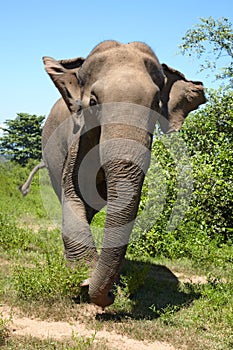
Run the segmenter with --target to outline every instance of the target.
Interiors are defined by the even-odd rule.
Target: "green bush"
[[[68,267],[62,253],[53,251],[45,253],[39,258],[37,257],[31,266],[22,266],[21,264],[15,267],[13,279],[16,292],[19,299],[28,300],[50,300],[66,296],[79,297],[81,290],[80,283],[87,277],[87,268],[83,265],[80,264],[72,267]]]
[[[12,219],[12,218],[0,212],[0,243],[1,249],[2,249],[9,252],[9,251],[13,251],[18,249],[25,250],[28,248],[31,242],[32,238],[32,231],[25,228],[21,228],[17,226],[17,225]]]
[[[194,114],[192,118],[186,123],[182,132],[182,136],[187,143],[193,164],[195,184],[192,203],[193,213],[193,220],[195,218],[198,223],[203,223],[208,226],[209,235],[216,237],[218,235],[226,242],[228,238],[232,238],[233,216],[233,175],[232,171],[233,167],[233,94],[232,90],[226,91],[210,91],[209,101],[205,108]]]
[[[156,135],[152,148],[152,155],[156,160],[152,165],[152,174],[150,169],[142,191],[142,198],[139,212],[139,216],[152,197],[151,211],[145,213],[145,220],[139,218],[139,224],[135,224],[134,233],[136,238],[131,244],[128,251],[132,254],[139,254],[152,256],[161,255],[173,258],[187,256],[200,258],[205,250],[209,251],[208,246],[212,244],[219,246],[233,240],[233,110],[233,91],[220,90],[216,91],[210,91],[208,103],[202,108],[189,116],[178,135],[160,136]],[[173,145],[177,142],[177,146],[167,147],[169,138]],[[182,159],[182,146],[188,157]],[[149,183],[152,184],[151,194],[148,200]],[[185,173],[187,166],[191,166],[192,172]],[[180,192],[182,195],[179,201],[177,197]],[[183,179],[187,186],[182,187]],[[173,226],[169,222],[172,216]],[[161,205],[161,198],[165,200]],[[183,176],[180,182],[179,175]],[[162,191],[166,191],[165,197]],[[173,149],[179,150],[174,153]],[[182,138],[184,145],[180,142]]]

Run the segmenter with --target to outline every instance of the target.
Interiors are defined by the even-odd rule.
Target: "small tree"
[[[19,113],[15,119],[16,120],[6,120],[5,124],[6,126],[5,128],[1,128],[4,132],[2,137],[0,139],[0,154],[3,155],[8,156],[11,160],[15,161],[21,165],[25,166],[29,159],[41,160],[41,142],[42,124],[45,118],[44,116],[29,115],[25,113]]]
[[[194,55],[199,59],[204,57],[204,62],[200,66],[201,71],[206,70],[210,70],[214,72],[216,79],[224,80],[230,81],[231,86],[233,86],[233,31],[231,22],[226,18],[221,18],[216,20],[211,17],[200,19],[201,23],[197,24],[191,29],[188,30],[182,39],[182,43],[179,47],[182,54],[188,54],[188,56]]]
[[[207,226],[210,235],[214,236],[218,235],[226,241],[229,237],[233,238],[233,175],[232,171],[233,167],[233,94],[232,90],[220,90],[213,90],[209,92],[209,102],[201,109],[195,112],[184,125],[181,131],[181,135],[185,141],[190,153],[192,162],[195,182],[192,205],[193,211],[189,218],[197,223],[201,223]]]

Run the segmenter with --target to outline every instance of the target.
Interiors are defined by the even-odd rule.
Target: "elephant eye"
[[[97,99],[94,95],[91,95],[90,102],[89,101],[90,106],[94,106],[98,104]]]

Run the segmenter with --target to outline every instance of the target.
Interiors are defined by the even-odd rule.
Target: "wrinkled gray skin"
[[[196,108],[205,101],[202,83],[189,81],[179,72],[165,65],[161,65],[152,50],[145,44],[136,42],[127,44],[123,44],[113,41],[107,41],[98,45],[86,59],[80,58],[68,60],[57,61],[49,57],[44,57],[45,69],[60,92],[62,96],[53,107],[43,129],[42,141],[43,149],[43,159],[48,169],[53,187],[62,204],[63,219],[62,232],[66,257],[70,261],[83,259],[88,262],[93,271],[89,280],[82,285],[89,285],[89,295],[92,302],[100,306],[105,307],[113,303],[114,297],[110,290],[119,272],[120,266],[125,254],[127,245],[133,222],[136,216],[145,172],[136,164],[137,145],[150,149],[152,138],[152,133],[144,129],[140,130],[132,125],[108,124],[99,122],[98,127],[92,128],[93,119],[83,116],[82,112],[89,106],[120,102],[135,104],[151,109],[162,114],[167,122],[161,121],[161,126],[164,132],[178,131],[188,113]],[[99,164],[99,170],[95,185],[103,200],[94,197],[95,189],[89,181],[89,175],[93,170],[91,161],[81,181],[89,194],[90,200],[86,201],[79,186],[78,179],[81,162],[85,156],[94,146],[98,147],[92,162]],[[102,251],[98,256],[92,236],[89,225],[95,213],[102,208],[107,202],[107,213]],[[131,146],[126,149],[127,153],[133,159],[116,159],[116,155],[122,151],[128,145],[120,142],[109,143],[107,148],[103,146],[105,142],[120,138],[135,140],[135,149]],[[123,193],[122,199],[117,202],[118,207],[113,206],[116,202],[116,187],[120,182],[123,187],[117,190]],[[128,189],[134,193],[129,203],[125,206],[124,200],[127,196],[128,181],[133,185]],[[111,161],[104,162],[106,153],[110,154]],[[134,116],[129,116],[131,123]],[[99,118],[95,114],[91,118]]]

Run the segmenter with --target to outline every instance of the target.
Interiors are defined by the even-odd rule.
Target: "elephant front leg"
[[[62,212],[63,216],[62,221],[62,235],[64,244],[65,252],[66,259],[71,262],[77,261],[84,261],[90,268],[94,268],[98,259],[98,255],[96,249],[93,237],[91,232],[90,227],[87,221],[85,207],[83,203],[79,198],[71,199],[63,198],[62,207]]]

